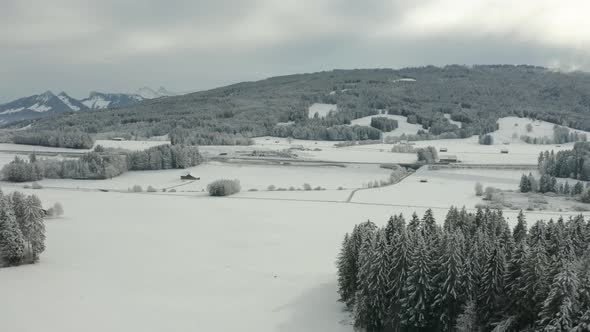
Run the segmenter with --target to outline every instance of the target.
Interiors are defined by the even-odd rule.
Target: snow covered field
[[[527,118],[509,117],[505,117],[498,120],[499,130],[498,130],[492,134],[496,143],[511,142],[519,141],[522,135],[526,135],[535,138],[543,138],[541,137],[553,138],[553,129],[555,124],[539,120],[532,120]],[[590,133],[584,131],[568,128],[572,131],[580,133],[590,134]],[[526,127],[529,123],[533,130],[529,132]]]
[[[45,179],[38,182],[46,187],[84,188],[118,190],[126,190],[134,185],[140,185],[145,189],[150,185],[160,190],[165,188],[169,189],[174,188],[178,191],[192,192],[205,190],[208,184],[218,179],[239,179],[244,192],[250,189],[266,190],[268,186],[273,185],[277,188],[289,189],[289,187],[302,188],[303,184],[308,183],[314,188],[318,186],[327,189],[335,190],[340,187],[347,188],[358,188],[371,181],[388,179],[391,171],[381,168],[377,165],[346,165],[346,167],[328,166],[282,166],[231,164],[213,162],[182,170],[132,171],[112,179],[102,180],[79,180]],[[193,182],[179,179],[188,172],[201,179]],[[4,183],[13,187],[15,184]]]
[[[424,128],[419,124],[411,124],[407,122],[407,117],[398,115],[381,114],[377,115],[364,117],[351,121],[351,125],[355,125],[370,126],[371,120],[374,117],[384,117],[398,121],[398,128],[392,131],[384,133],[384,137],[395,136],[400,136],[403,134],[410,135],[414,135],[420,130]]]
[[[349,317],[337,300],[335,260],[343,237],[355,224],[369,219],[382,226],[392,214],[402,213],[408,218],[414,210],[421,214],[430,207],[438,221],[442,222],[451,204],[471,210],[482,200],[474,194],[475,182],[514,191],[526,170],[474,169],[421,169],[397,184],[381,188],[356,190],[366,182],[388,178],[390,171],[369,163],[415,161],[415,154],[390,153],[390,144],[363,145],[335,148],[334,142],[304,141],[263,137],[255,139],[256,145],[247,147],[200,147],[209,156],[255,150],[281,150],[300,145],[309,151],[294,151],[303,159],[367,163],[338,166],[263,165],[211,162],[188,169],[201,181],[183,182],[179,178],[186,170],[130,172],[108,181],[42,180],[42,190],[22,189],[22,184],[0,183],[4,191],[19,190],[39,195],[46,207],[60,201],[66,210],[63,218],[47,220],[47,249],[37,265],[0,269],[0,309],[3,327],[9,331],[88,332],[117,331],[284,331],[353,332]],[[485,164],[536,164],[538,152],[548,149],[570,149],[572,144],[559,146],[517,143],[483,146],[473,137],[465,139],[416,142],[416,146],[445,147],[464,163]],[[221,178],[240,179],[243,192],[230,197],[212,198],[201,192],[209,182]],[[185,183],[176,193],[125,193],[133,185],[169,188]],[[140,149],[166,142],[101,141],[106,146]],[[529,222],[575,214],[552,211],[526,212]],[[328,188],[322,191],[266,191],[270,184],[279,188],[300,187],[305,183]],[[0,150],[25,151],[44,148],[2,144]],[[513,226],[518,211],[504,210],[504,215]],[[497,135],[512,135],[513,126],[501,125]],[[14,153],[0,153],[0,164],[12,160]],[[101,192],[95,189],[114,189],[122,191]],[[510,149],[508,154],[499,154],[502,148]],[[27,313],[33,318],[23,319],[22,313]]]

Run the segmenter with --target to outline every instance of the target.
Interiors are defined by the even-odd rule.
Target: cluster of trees
[[[392,217],[385,227],[380,228],[370,221],[355,226],[351,234],[346,234],[337,261],[339,293],[341,300],[352,313],[355,327],[372,331],[586,331],[590,323],[590,225],[581,215],[567,220],[537,221],[529,230],[521,210],[516,227],[512,231],[500,211],[478,209],[475,214],[452,207],[448,212],[442,227],[436,224],[431,210],[427,210],[422,219],[414,213],[407,224],[402,215]]]
[[[10,195],[4,193],[0,191],[0,266],[5,265],[17,265],[25,263],[32,263],[37,261],[39,256],[45,249],[45,239],[44,212],[41,202],[36,195],[27,196],[19,192],[15,192]]]
[[[435,147],[431,146],[429,146],[425,148],[421,148],[417,149],[417,154],[418,162],[430,163],[434,163],[438,161],[438,153]]]
[[[228,196],[240,192],[241,186],[239,180],[235,179],[232,180],[228,179],[220,179],[208,184],[207,189],[210,196]]]
[[[127,162],[129,170],[149,170],[172,169],[182,169],[194,166],[200,164],[203,159],[197,148],[193,146],[179,145],[160,145],[141,151],[127,153]]]
[[[60,147],[78,149],[89,149],[93,147],[95,141],[90,135],[81,131],[76,129],[72,130],[54,130],[50,131],[46,130],[32,130],[28,129],[14,132],[12,136],[12,141],[16,144],[38,145],[52,147]]]
[[[272,136],[283,137],[291,137],[296,139],[313,140],[319,140],[336,141],[343,140],[347,141],[364,140],[376,140],[381,139],[381,130],[372,127],[355,125],[354,126],[340,125],[328,127],[311,123],[304,123],[302,124],[296,124],[276,126],[272,131]]]
[[[392,131],[397,128],[398,128],[398,124],[397,120],[388,118],[386,117],[375,117],[371,118],[370,126],[384,132],[388,132]]]
[[[541,175],[539,180],[535,179],[533,175],[530,172],[529,175],[522,174],[519,186],[519,190],[524,193],[529,192],[536,192],[545,193],[549,192],[569,196],[578,196],[578,200],[584,203],[590,203],[590,189],[588,181],[585,186],[581,181],[577,181],[574,185],[570,185],[568,181],[557,183],[556,177],[545,174]]]
[[[557,177],[564,178],[571,178],[585,181],[590,179],[590,142],[576,142],[572,150],[565,150],[555,153],[552,151],[541,152],[538,158],[538,163],[540,174],[546,174]]]
[[[180,128],[176,128],[170,131],[169,136],[172,145],[253,145],[254,143],[253,139],[248,135],[250,134],[236,133],[214,132],[210,133]]]
[[[33,153],[27,161],[18,157],[3,167],[2,174],[3,179],[13,182],[22,182],[35,181],[45,178],[95,179],[109,179],[129,171],[185,168],[197,165],[203,161],[197,147],[180,145],[162,145],[137,152],[122,152],[114,150],[107,150],[97,147],[96,151],[86,153],[77,159],[39,159]]]
[[[413,145],[401,143],[399,144],[394,144],[391,150],[391,152],[398,153],[417,153],[416,149]]]

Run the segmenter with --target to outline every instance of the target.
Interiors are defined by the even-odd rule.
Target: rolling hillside
[[[410,123],[416,123],[428,130],[432,138],[466,137],[495,130],[497,119],[504,116],[531,117],[584,130],[590,130],[590,74],[578,72],[568,73],[555,72],[542,67],[499,65],[470,67],[458,66],[409,68],[397,70],[390,69],[337,70],[324,72],[276,77],[254,82],[245,82],[206,91],[159,99],[147,100],[129,107],[98,112],[71,113],[49,119],[42,119],[32,124],[32,129],[77,129],[99,136],[118,134],[133,137],[148,137],[169,134],[173,140],[197,144],[246,144],[250,137],[269,135],[307,139],[368,139],[375,136],[374,128],[348,126],[352,120],[381,112],[407,116]],[[310,118],[308,108],[316,103],[330,104],[339,110],[324,117]],[[463,124],[461,129],[453,121],[459,121]]]

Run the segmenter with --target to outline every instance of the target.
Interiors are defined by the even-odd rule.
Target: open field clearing
[[[407,117],[399,115],[379,114],[380,115],[375,115],[364,117],[357,119],[351,121],[351,125],[357,125],[370,126],[372,118],[377,117],[384,117],[390,119],[396,120],[398,123],[398,127],[392,131],[382,134],[386,137],[391,136],[401,136],[402,134],[411,135],[415,135],[420,129],[424,130],[420,124],[411,124],[407,122]]]
[[[416,153],[391,153],[391,144],[356,145],[337,149],[333,142],[292,140],[261,136],[253,146],[204,146],[199,148],[207,157],[228,158],[225,162],[211,161],[183,170],[131,171],[109,180],[69,180],[45,179],[38,182],[45,188],[39,190],[23,189],[39,196],[46,206],[61,201],[65,210],[64,217],[47,220],[47,248],[38,264],[0,270],[0,312],[4,312],[3,323],[17,331],[103,332],[108,331],[247,331],[322,332],[353,331],[350,315],[338,301],[335,260],[345,233],[350,232],[354,225],[369,219],[381,226],[395,213],[410,217],[414,210],[421,216],[430,208],[438,222],[442,223],[450,205],[464,207],[471,213],[483,200],[475,195],[475,182],[505,190],[517,190],[522,173],[539,175],[534,169],[539,151],[569,149],[574,144],[540,145],[517,143],[486,146],[478,144],[477,138],[415,142],[416,147],[448,148],[446,154],[458,156],[463,164],[496,164],[498,168],[421,168],[398,183],[374,189],[364,188],[368,182],[388,179],[392,171],[379,167],[379,163],[412,163],[416,161]],[[213,198],[205,192],[207,184],[218,179],[239,179],[243,191],[229,197]],[[280,151],[291,147],[299,160],[245,160],[238,157],[254,150]],[[573,216],[579,212],[559,212],[559,205],[549,204],[546,211],[524,211],[530,226],[535,220]],[[99,141],[102,146],[139,150],[167,142]],[[22,190],[25,183],[0,182],[3,191]],[[503,213],[510,225],[515,226],[518,210],[504,209]],[[21,145],[3,145],[8,151],[33,151],[36,147]],[[0,163],[5,164],[14,158],[15,152],[2,152]],[[40,148],[57,154],[80,150]],[[200,180],[184,181],[179,178],[189,172]],[[134,185],[142,185],[144,192],[132,193],[127,190]],[[22,320],[22,312],[34,312],[35,319]],[[326,190],[301,190],[305,184]],[[510,197],[523,201],[527,198],[511,192]],[[237,313],[235,319],[227,319],[227,312]],[[154,187],[158,192],[145,192],[148,186]],[[499,154],[502,148],[510,149],[508,154]]]
[[[151,185],[160,190],[165,188],[169,189],[174,188],[178,191],[201,191],[206,189],[206,185],[220,178],[240,180],[243,192],[250,189],[265,190],[272,185],[277,189],[301,188],[306,183],[315,188],[319,186],[325,189],[335,190],[340,187],[347,188],[359,188],[370,181],[387,180],[390,174],[390,170],[381,168],[377,165],[361,165],[349,164],[344,167],[334,166],[285,166],[234,164],[215,162],[211,162],[182,170],[131,171],[112,179],[102,180],[79,180],[45,179],[38,182],[42,185],[48,187],[85,188],[120,190],[126,190],[134,185],[141,185],[144,189]],[[188,172],[197,177],[201,177],[199,181],[181,180],[180,176]],[[11,186],[17,185],[12,182]]]
[[[3,322],[22,331],[48,330],[55,331],[118,331],[207,330],[224,331],[240,329],[262,331],[352,331],[347,315],[337,300],[334,260],[343,236],[356,223],[369,219],[382,226],[393,213],[403,213],[408,217],[413,210],[423,213],[423,208],[381,205],[258,199],[248,199],[246,194],[231,198],[190,197],[185,196],[87,192],[44,189],[33,192],[49,205],[58,200],[65,204],[66,217],[47,221],[47,248],[39,264],[0,270],[0,291],[11,303],[0,301],[0,310],[4,313]],[[388,202],[396,204],[412,203],[401,195],[397,195],[389,188],[361,191],[356,194],[392,197]],[[418,203],[444,205],[450,201],[433,200],[425,191],[418,190],[424,198]],[[35,312],[35,319],[21,320],[17,312]],[[529,220],[553,216],[537,213],[527,213]],[[438,220],[443,220],[446,208],[433,210]],[[517,213],[508,211],[504,214],[512,225]],[[237,319],[226,320],[228,310],[239,313]],[[411,176],[398,186],[414,184]]]

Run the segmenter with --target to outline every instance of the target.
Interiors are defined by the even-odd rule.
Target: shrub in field
[[[483,194],[483,185],[479,182],[478,181],[475,185],[475,192],[476,196],[482,196]]]
[[[303,185],[303,189],[307,191],[312,190],[312,188],[310,184],[306,183]]]
[[[62,216],[64,212],[61,203],[57,202],[54,205],[48,209],[47,210],[46,215],[49,217],[57,217]]]
[[[486,187],[484,191],[484,200],[492,200],[495,193],[499,191],[497,188],[493,187]]]
[[[170,189],[169,192],[176,192],[176,189],[172,188],[174,189]]]
[[[135,192],[143,192],[143,188],[139,185],[134,185],[131,189],[130,191]]]
[[[268,191],[272,191],[276,190],[276,186],[273,185],[269,185],[267,188]]]
[[[235,179],[234,180],[224,179],[214,181],[207,186],[207,190],[210,196],[226,196],[234,194],[240,192],[241,188],[239,180]]]
[[[41,189],[43,188],[39,183],[35,182],[33,182],[31,186],[32,189]]]
[[[147,192],[157,192],[157,189],[156,189],[150,185],[149,187],[148,185]]]

